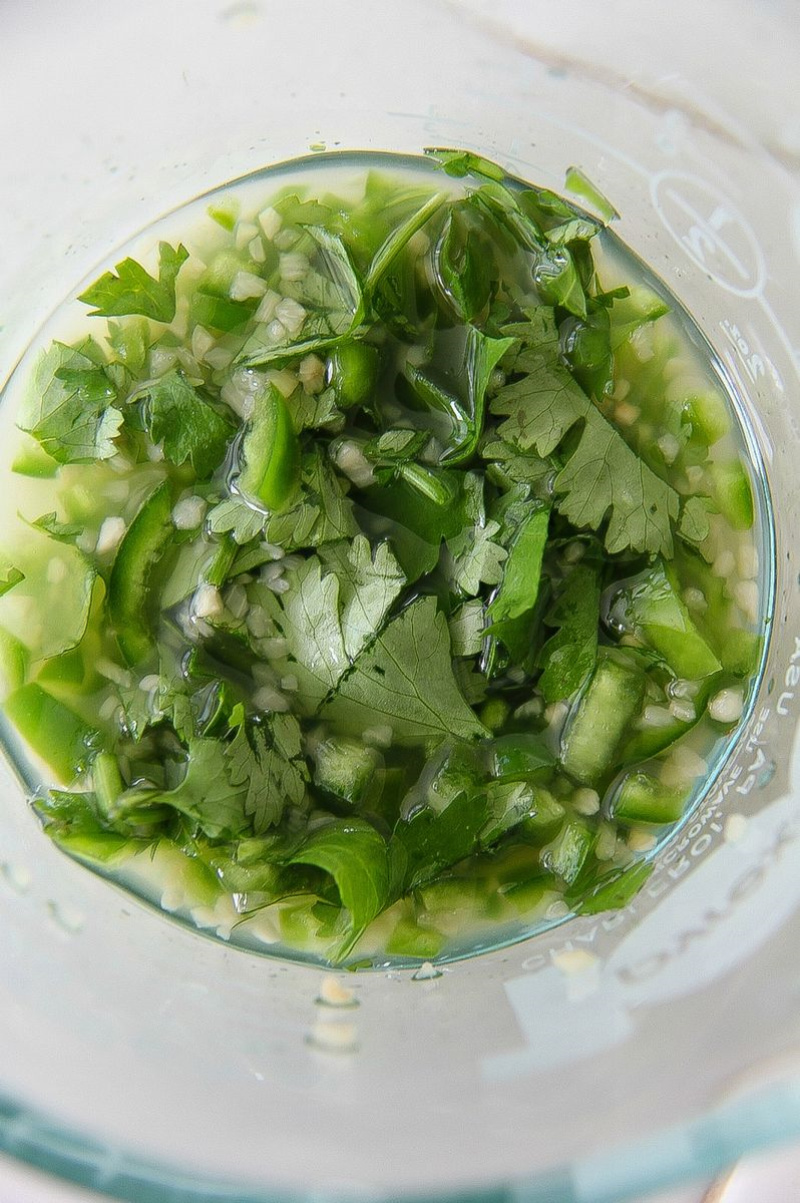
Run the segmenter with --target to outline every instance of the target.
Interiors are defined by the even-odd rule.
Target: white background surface
[[[707,112],[717,109],[745,128],[791,170],[800,169],[800,115],[795,88],[800,32],[795,0],[762,0],[757,4],[728,0],[674,0],[667,6],[648,0],[615,0],[613,6],[597,4],[595,0],[572,0],[568,6],[532,0],[451,0],[477,20],[496,30],[499,26],[522,41],[527,52],[563,65],[587,62],[589,45],[593,62],[601,62],[609,80],[625,76],[635,90],[646,79],[646,88],[653,88],[653,64],[657,61],[656,86],[660,94],[673,97],[678,108],[696,104]],[[800,1150],[784,1150],[737,1167],[725,1186],[706,1183],[654,1196],[651,1203],[795,1203],[800,1199]],[[0,1157],[0,1203],[97,1203],[100,1196],[60,1184],[12,1161]]]

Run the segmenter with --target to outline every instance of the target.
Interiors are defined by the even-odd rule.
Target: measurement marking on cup
[[[725,350],[723,357],[724,361],[737,388],[736,393],[743,407],[747,412],[748,419],[758,435],[760,448],[767,461],[772,463],[774,456],[774,445],[757,408],[753,403],[749,393],[738,367],[737,358],[731,350]]]
[[[704,262],[707,250],[717,251],[725,257],[742,280],[747,280],[749,274],[741,261],[721,235],[721,231],[734,220],[727,208],[721,205],[715,207],[707,220],[674,189],[668,189],[666,195],[684,214],[693,223],[686,234],[682,235],[682,242],[686,244],[693,258]]]
[[[739,325],[725,317],[720,323],[721,328],[734,349],[751,383],[755,384],[760,379],[770,378],[775,388],[783,394],[785,388],[782,377],[766,352],[757,331],[752,324],[748,325],[748,337],[746,337]]]
[[[723,194],[702,178],[682,172],[668,171],[656,174],[651,180],[651,198],[655,209],[667,229],[688,257],[717,283],[728,291],[744,297],[756,297],[761,293],[766,279],[766,267],[763,253],[749,222]]]

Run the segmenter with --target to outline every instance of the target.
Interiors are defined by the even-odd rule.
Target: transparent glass
[[[644,88],[617,87],[601,74],[553,67],[472,25],[457,7],[416,0],[275,6],[146,0],[110,11],[92,0],[7,6],[0,111],[9,172],[0,182],[5,245],[0,271],[0,378],[6,376],[48,312],[115,247],[171,208],[226,180],[321,146],[417,153],[429,144],[472,147],[535,182],[560,189],[567,166],[580,165],[622,212],[617,231],[682,300],[717,353],[766,471],[775,517],[774,602],[766,672],[738,746],[692,820],[662,853],[645,891],[625,912],[575,921],[509,949],[452,965],[428,981],[399,971],[349,977],[358,1007],[333,1011],[318,1004],[319,971],[226,948],[165,920],[64,857],[45,841],[9,768],[0,769],[0,1021],[5,1043],[0,1074],[0,1145],[14,1155],[121,1198],[140,1201],[481,1195],[555,1203],[608,1203],[681,1176],[712,1170],[743,1151],[800,1132],[799,879],[795,867],[800,823],[796,742],[800,677],[796,464],[800,400],[794,350],[800,343],[796,184],[739,129],[701,111],[655,103]],[[323,1024],[349,1024],[356,1052],[325,1052],[311,1038]]]

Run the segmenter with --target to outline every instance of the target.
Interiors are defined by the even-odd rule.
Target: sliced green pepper
[[[69,783],[86,768],[92,745],[98,733],[86,724],[78,715],[35,683],[30,683],[15,691],[5,702],[6,715],[32,749],[54,772],[60,781]]]
[[[615,818],[623,821],[658,825],[676,822],[682,816],[687,796],[686,791],[667,787],[646,772],[638,771],[629,774],[622,783],[613,808]]]
[[[619,593],[613,604],[613,612],[625,626],[630,625],[634,633],[640,635],[663,657],[678,676],[696,680],[712,675],[721,669],[720,661],[695,625],[670,573],[662,561],[658,560],[645,574]]]
[[[380,359],[377,349],[369,344],[362,342],[350,341],[339,344],[334,351],[330,359],[331,382],[335,395],[337,404],[342,410],[363,404],[370,399],[376,383]]]
[[[508,781],[522,781],[527,780],[544,781],[551,775],[555,762],[554,756],[545,745],[543,738],[536,735],[523,733],[502,736],[493,740],[491,745],[492,761],[492,775],[499,780]]]
[[[3,692],[16,690],[24,683],[28,667],[29,653],[22,643],[4,629],[0,627],[0,688]]]
[[[163,481],[145,501],[130,526],[119,548],[111,574],[107,601],[109,613],[123,657],[131,666],[147,658],[153,645],[148,603],[153,569],[169,545],[174,534],[174,527],[171,520],[172,502],[169,482]]]
[[[271,384],[257,401],[256,408],[245,435],[242,448],[243,467],[238,479],[238,487],[242,494],[256,498],[272,511],[278,511],[286,507],[296,491],[300,480],[300,447],[287,404],[280,392]]]

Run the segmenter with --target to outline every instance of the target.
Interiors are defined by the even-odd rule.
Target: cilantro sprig
[[[136,314],[164,323],[170,322],[175,316],[175,288],[178,272],[190,255],[181,243],[176,249],[163,240],[159,245],[158,276],[153,278],[135,259],[127,257],[116,265],[115,269],[104,273],[77,298],[92,308],[91,316],[118,316]]]

